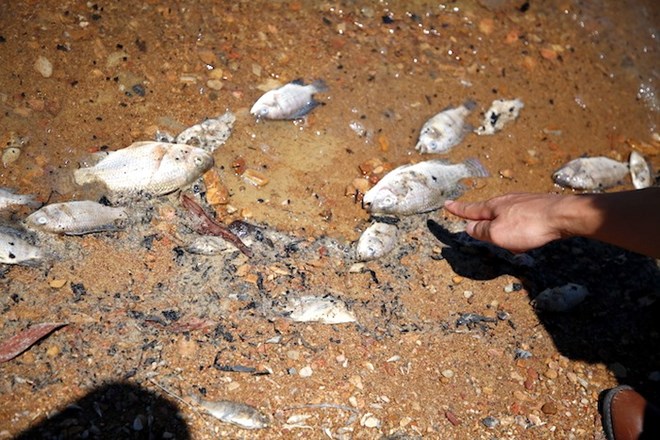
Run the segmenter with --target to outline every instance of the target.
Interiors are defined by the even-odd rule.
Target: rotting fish
[[[39,206],[39,203],[35,201],[33,195],[29,195],[17,194],[12,190],[8,188],[4,188],[0,187],[0,211],[13,207],[26,205],[27,206],[34,207]]]
[[[596,157],[584,157],[572,160],[553,173],[552,177],[555,183],[563,187],[586,190],[599,190],[609,188],[621,184],[629,172],[628,164],[624,163],[602,156]]]
[[[232,112],[228,111],[217,118],[212,118],[190,127],[181,132],[175,139],[175,143],[181,144],[185,144],[201,148],[207,151],[212,152],[225,143],[231,135],[234,123],[236,118]]]
[[[295,322],[319,322],[323,324],[339,324],[356,322],[356,316],[350,311],[345,303],[339,299],[327,295],[322,297],[314,296],[303,296],[299,298],[290,298],[287,308],[290,313],[288,317]]]
[[[474,131],[479,135],[491,135],[503,129],[504,125],[518,118],[520,111],[524,106],[523,102],[519,99],[507,100],[499,99],[493,101],[490,108],[486,112],[484,116],[483,124]]]
[[[641,154],[636,151],[632,151],[629,160],[629,167],[633,186],[637,189],[643,189],[651,186],[652,180],[652,171],[650,165]]]
[[[104,183],[111,192],[123,194],[132,194],[144,192],[154,195],[163,195],[174,191],[192,182],[213,166],[214,160],[210,153],[203,149],[181,144],[174,144],[151,141],[134,143],[126,148],[111,152],[94,166],[87,168],[81,168],[75,171],[74,176],[76,183],[80,185],[96,182]]]
[[[464,178],[473,177],[487,177],[489,174],[478,159],[467,159],[464,163],[452,164],[444,160],[436,159],[398,167],[387,174],[372,188],[365,194],[362,202],[363,208],[372,213],[380,213],[398,215],[411,215],[435,210],[441,207],[446,199],[458,197],[465,188],[459,181]]]
[[[93,201],[85,200],[51,204],[43,207],[26,218],[25,225],[29,228],[57,234],[76,235],[107,231],[114,231],[125,228],[129,218],[124,208],[107,206]]]
[[[575,307],[582,302],[589,294],[588,288],[574,283],[569,283],[565,285],[546,289],[539,293],[531,302],[532,306],[538,311],[557,312],[565,312]]]
[[[244,254],[248,257],[252,257],[253,253],[228,227],[217,222],[210,217],[199,204],[196,203],[191,197],[186,194],[182,194],[181,201],[182,204],[191,214],[195,216],[195,221],[198,222],[197,232],[204,235],[212,235],[221,237],[239,249]]]
[[[208,401],[194,394],[190,396],[193,401],[203,408],[210,414],[221,421],[235,425],[245,429],[260,429],[267,428],[270,422],[269,418],[254,407],[244,403],[225,400],[215,401]]]
[[[6,227],[0,227],[0,263],[5,264],[13,264],[33,266],[37,265],[44,257],[42,250],[22,238],[20,232]]]
[[[415,149],[422,153],[445,153],[462,141],[463,138],[467,132],[472,131],[472,127],[465,123],[465,119],[477,104],[473,101],[469,100],[460,106],[456,107],[448,107],[428,120],[423,126],[421,130],[418,142]]]
[[[375,222],[366,229],[361,235],[356,246],[356,256],[358,261],[367,261],[380,258],[392,251],[397,244],[398,232],[398,227],[394,224]]]
[[[306,86],[303,81],[298,79],[276,89],[268,91],[257,100],[249,112],[258,118],[282,120],[283,119],[295,119],[303,117],[320,104],[318,101],[314,100],[313,94],[327,90],[327,86],[324,81],[319,79]]]

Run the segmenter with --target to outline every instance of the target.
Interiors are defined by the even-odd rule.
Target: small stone
[[[35,70],[39,73],[45,78],[51,77],[53,72],[53,66],[51,62],[47,58],[43,56],[39,56],[35,62],[34,65]]]
[[[473,296],[473,292],[469,290],[467,290],[463,292],[463,295],[465,299],[469,299]]]
[[[54,279],[49,282],[49,286],[52,288],[57,289],[59,289],[65,286],[67,282],[67,280],[65,279]]]
[[[463,281],[463,277],[457,275],[452,278],[452,282],[455,284],[459,284]]]
[[[504,169],[499,171],[499,175],[503,178],[508,179],[513,179],[513,171],[510,169]]]
[[[21,149],[14,147],[9,147],[4,150],[2,156],[2,161],[4,168],[16,161],[20,157],[21,153]]]
[[[487,35],[491,34],[493,32],[495,24],[493,19],[489,18],[485,18],[480,21],[478,25],[480,32],[481,32]]]
[[[361,426],[363,426],[369,428],[376,428],[380,426],[381,425],[381,421],[372,414],[370,413],[366,413],[362,418],[360,421]]]
[[[556,379],[558,376],[558,372],[552,369],[549,369],[544,372],[544,376],[548,378],[549,379]]]
[[[364,390],[364,387],[362,379],[359,375],[354,375],[349,378],[349,383],[350,383],[355,387],[360,390]]]
[[[503,290],[507,293],[512,293],[514,291],[513,284],[514,283],[510,283],[505,286]]]
[[[216,55],[212,50],[208,49],[200,49],[198,52],[198,56],[201,61],[205,64],[207,65],[214,66],[218,63],[218,59]]]
[[[527,401],[528,399],[527,395],[521,391],[519,390],[515,390],[513,393],[514,398],[518,400],[519,401]]]
[[[60,347],[57,345],[52,345],[50,346],[49,346],[46,352],[47,356],[53,358],[57,356],[61,351]]]
[[[488,416],[481,420],[481,423],[485,426],[489,428],[493,428],[499,425],[500,421],[496,418],[491,416]]]
[[[221,80],[217,79],[209,79],[206,84],[209,89],[216,90],[216,91],[220,90],[224,87],[224,83]]]
[[[300,370],[299,375],[304,378],[311,377],[313,373],[313,371],[311,367],[309,366],[305,366]]]
[[[292,360],[298,360],[300,356],[300,352],[296,350],[290,350],[286,352],[287,359],[288,358]]]
[[[557,405],[553,402],[549,401],[551,402],[546,402],[541,408],[541,410],[544,414],[549,415],[553,415],[557,413],[558,411]]]
[[[453,370],[449,369],[445,369],[447,370],[443,370],[441,374],[446,378],[451,378],[455,375],[454,374]]]

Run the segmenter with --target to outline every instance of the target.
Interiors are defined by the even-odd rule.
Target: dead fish
[[[96,182],[104,183],[111,192],[125,194],[134,194],[140,192],[145,192],[154,195],[163,195],[174,191],[194,181],[212,166],[214,162],[213,157],[205,150],[187,145],[148,141],[146,142],[137,142],[126,148],[111,152],[93,167],[77,169],[74,174],[75,181],[79,185]]]
[[[651,186],[652,180],[652,171],[650,165],[641,154],[636,151],[632,151],[629,160],[629,167],[633,184],[636,189],[643,189]]]
[[[418,142],[415,149],[422,153],[445,153],[462,141],[465,134],[473,129],[472,127],[465,123],[465,119],[476,105],[475,101],[467,101],[457,108],[449,107],[434,116],[425,123],[421,130]]]
[[[627,164],[602,156],[596,157],[584,157],[572,160],[563,166],[554,173],[552,177],[555,183],[561,186],[585,190],[596,190],[609,188],[622,183],[629,172],[629,169]]]
[[[33,266],[38,264],[44,258],[44,254],[41,249],[28,242],[25,238],[21,238],[21,232],[3,226],[0,230],[0,263],[5,264],[13,264]]]
[[[325,324],[338,324],[356,322],[354,314],[350,311],[345,303],[339,299],[329,296],[320,297],[314,296],[305,296],[298,298],[290,298],[287,308],[290,312],[289,318],[296,322],[319,322]]]
[[[196,238],[185,247],[187,251],[194,254],[211,256],[220,254],[227,251],[234,251],[235,249],[227,243],[227,241],[218,236],[204,235]]]
[[[211,401],[205,400],[195,395],[190,396],[195,402],[206,410],[210,414],[221,421],[235,425],[245,429],[260,429],[267,428],[270,422],[267,416],[254,407],[243,403],[225,400],[215,401]]]
[[[475,132],[479,135],[491,135],[503,129],[504,125],[515,120],[519,115],[520,111],[524,106],[523,102],[519,99],[507,100],[499,99],[493,101],[490,108],[485,112],[483,125],[477,128]]]
[[[397,244],[398,232],[398,227],[393,224],[375,222],[366,229],[361,235],[356,246],[356,256],[359,261],[367,261],[380,258],[392,251]]]
[[[464,163],[452,164],[443,160],[436,159],[415,164],[400,166],[384,176],[379,182],[364,195],[362,207],[372,213],[380,213],[398,215],[409,215],[432,211],[441,207],[446,199],[458,197],[465,187],[459,181],[464,178],[471,177],[487,177],[488,173],[478,159],[467,159]]]
[[[86,200],[88,201],[75,201],[51,204],[43,207],[26,218],[25,223],[28,228],[52,233],[70,235],[82,235],[90,233],[106,231],[114,231],[125,228],[128,218],[125,208],[106,206],[97,202]]]
[[[283,86],[273,90],[268,91],[257,100],[249,112],[258,118],[269,119],[296,119],[304,116],[321,103],[314,100],[313,95],[318,92],[327,91],[327,86],[323,80],[317,80],[306,86],[302,80],[295,80]]]
[[[531,302],[532,306],[538,311],[559,312],[564,312],[573,308],[582,302],[589,294],[589,292],[586,287],[573,283],[569,283],[565,285],[546,289],[539,293]]]
[[[211,153],[226,142],[232,133],[233,125],[236,119],[235,115],[228,111],[217,118],[208,119],[184,130],[175,138],[174,142],[180,144],[185,144],[201,148]]]
[[[34,207],[39,206],[39,203],[35,201],[33,195],[29,195],[17,194],[12,190],[8,188],[4,188],[0,187],[0,211],[14,207],[19,206],[27,206]]]

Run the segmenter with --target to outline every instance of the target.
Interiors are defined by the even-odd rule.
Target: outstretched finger
[[[467,203],[449,200],[446,200],[444,207],[451,213],[460,217],[472,220],[488,220],[494,217],[493,209],[485,202],[481,202]]]
[[[478,240],[492,242],[490,233],[490,229],[491,221],[487,220],[482,220],[480,221],[468,221],[466,227],[466,231],[469,235]]]

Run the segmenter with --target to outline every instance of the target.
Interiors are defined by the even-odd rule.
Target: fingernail
[[[447,206],[455,202],[453,201],[455,200],[448,199],[446,201],[445,199],[444,206]]]

